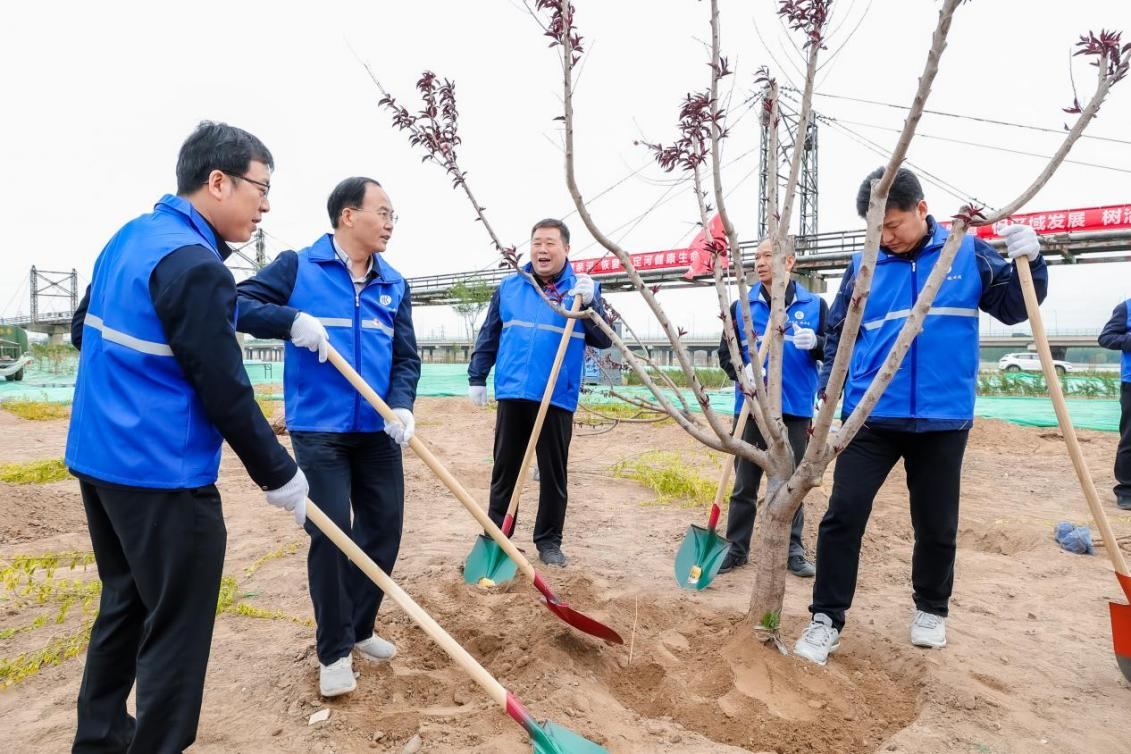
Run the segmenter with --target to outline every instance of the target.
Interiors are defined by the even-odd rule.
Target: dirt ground
[[[1115,666],[1106,601],[1120,596],[1106,557],[1071,555],[1050,538],[1056,520],[1087,521],[1087,510],[1057,433],[984,420],[972,432],[965,468],[956,581],[946,650],[918,650],[909,644],[911,534],[902,472],[894,473],[877,500],[864,547],[858,592],[840,650],[824,669],[757,644],[744,618],[753,568],[721,576],[701,594],[677,589],[672,561],[688,524],[705,520],[706,509],[652,504],[655,496],[635,482],[612,477],[610,466],[629,455],[661,447],[702,463],[705,477],[715,478],[719,465],[674,425],[624,425],[592,437],[578,429],[571,449],[570,506],[564,546],[571,565],[543,573],[569,604],[613,626],[626,638],[625,646],[609,646],[574,631],[550,614],[521,575],[508,590],[489,593],[462,583],[460,568],[477,532],[474,522],[418,459],[406,453],[406,529],[394,577],[534,713],[562,724],[618,753],[837,752],[1130,753],[1131,690]],[[226,450],[220,480],[229,532],[225,573],[235,578],[241,603],[276,613],[274,620],[224,612],[217,621],[196,752],[400,752],[417,735],[425,752],[529,752],[524,734],[389,600],[381,610],[377,630],[399,646],[397,658],[386,664],[357,663],[359,690],[335,701],[320,701],[305,572],[305,536],[286,515],[270,510],[231,452]],[[0,720],[6,752],[68,751],[83,661],[81,656],[50,666],[0,693]],[[90,548],[76,481],[41,486],[0,486],[0,558]],[[418,405],[418,433],[483,504],[490,477],[493,414],[458,399],[424,399]],[[67,422],[31,423],[0,412],[0,463],[62,456]],[[1118,535],[1131,534],[1131,517],[1115,508],[1110,491],[1115,434],[1083,431],[1084,449]],[[75,617],[0,640],[0,659],[36,649],[78,624]],[[783,628],[790,645],[807,621],[811,582],[789,577]],[[806,543],[812,549],[828,490],[828,481],[807,500]],[[530,553],[530,515],[523,515],[515,540]],[[0,606],[0,630],[25,620],[17,610]],[[309,715],[327,707],[328,721],[309,726]],[[526,514],[536,505],[536,485],[527,485]]]

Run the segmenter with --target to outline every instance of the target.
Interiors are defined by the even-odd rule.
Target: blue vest
[[[541,402],[567,319],[551,309],[527,279],[517,273],[501,281],[499,288],[499,314],[503,326],[494,372],[494,391],[496,399],[522,399]],[[576,410],[581,383],[585,346],[583,323],[579,321],[575,325],[551,399],[551,405],[572,412]],[[573,287],[576,278],[568,262],[556,285],[557,291],[565,298],[565,293]],[[565,299],[562,306],[569,308],[573,302]],[[599,283],[594,295],[600,297]],[[529,273],[532,269],[529,263],[524,267]]]
[[[383,260],[380,254],[374,256],[376,276],[357,294],[350,272],[336,254],[331,234],[326,234],[311,246],[297,253],[298,267],[295,284],[287,304],[319,319],[326,328],[331,344],[382,398],[387,397],[391,376],[394,324],[407,287],[403,277]],[[384,421],[332,364],[318,362],[316,352],[294,346],[288,339],[285,346],[284,390],[286,423],[290,431],[349,432],[376,432],[384,429]]]
[[[103,249],[95,263],[86,317],[65,457],[67,466],[73,471],[102,481],[130,486],[169,489],[193,488],[215,483],[223,439],[206,416],[201,401],[185,377],[168,344],[148,291],[152,270],[171,251],[196,244],[216,251],[216,238],[202,216],[184,198],[165,195],[152,212],[125,224]]]
[[[1131,382],[1131,354],[1124,350],[1121,355],[1121,382]],[[1127,332],[1131,332],[1131,298],[1125,304],[1127,311]]]
[[[965,236],[920,331],[894,377],[871,413],[872,417],[955,420],[972,420],[979,363],[979,304],[983,290],[974,247],[974,236]],[[933,269],[949,232],[937,224],[934,236],[913,260],[881,251],[852,358],[843,403],[843,416],[848,416],[861,399],[892,348],[923,285]],[[853,256],[853,269],[858,275],[862,252]]]
[[[811,418],[818,379],[817,363],[810,352],[793,346],[793,328],[789,327],[784,336],[782,375],[782,414]],[[796,324],[800,328],[818,330],[820,315],[820,299],[796,281],[794,297],[786,312],[788,322]],[[760,348],[770,313],[770,305],[761,294],[762,288],[760,284],[748,294],[749,311],[756,340],[756,350]],[[745,326],[736,302],[732,307],[732,316],[740,333],[739,339],[744,364],[750,363],[751,357],[746,336]],[[740,384],[735,382],[735,415],[741,412],[745,398]],[[768,368],[768,355],[764,365]]]

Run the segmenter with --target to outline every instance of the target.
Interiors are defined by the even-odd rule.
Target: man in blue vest
[[[838,457],[828,508],[818,530],[816,575],[810,609],[814,618],[796,643],[795,653],[821,665],[836,648],[855,591],[862,539],[875,495],[896,463],[902,458],[907,477],[914,542],[912,577],[915,611],[909,632],[912,645],[938,648],[946,645],[945,621],[953,585],[962,461],[973,416],[979,360],[979,309],[1010,325],[1028,319],[1020,282],[1011,263],[985,243],[969,234],[962,242],[920,332],[864,427]],[[920,184],[913,172],[900,168],[892,184],[883,221],[880,251],[844,390],[842,417],[847,417],[858,404],[893,345],[949,234],[929,213]],[[822,395],[837,352],[841,330],[851,304],[862,253],[857,253],[847,268],[831,311],[820,385]],[[1047,271],[1035,232],[1026,225],[1009,225],[1003,233],[1010,261],[1025,256],[1031,265],[1038,298],[1043,300],[1047,289]],[[869,175],[860,186],[856,202],[859,216],[866,217],[872,183],[883,175],[882,167]]]
[[[1124,510],[1131,510],[1131,308],[1128,300],[1115,307],[1111,318],[1104,327],[1098,339],[1100,347],[1121,351],[1120,438],[1117,449],[1114,470],[1116,482],[1114,489],[1118,507]]]
[[[818,368],[823,357],[824,338],[827,316],[827,304],[796,281],[789,280],[785,293],[786,315],[791,327],[784,337],[782,385],[782,413],[795,463],[799,463],[806,449],[816,391]],[[718,572],[726,573],[747,563],[757,510],[757,494],[763,470],[753,462],[735,457],[735,482],[728,511],[726,537],[732,545]],[[760,284],[749,291],[748,311],[756,340],[755,351],[759,348],[769,320],[773,266],[772,242],[765,240],[756,249],[755,268]],[[804,518],[803,505],[798,507],[792,522],[787,569],[798,577],[812,577],[816,570],[808,559],[802,540]],[[720,365],[735,383],[735,423],[744,409],[744,397],[725,337],[718,349]],[[731,315],[748,377],[755,379],[743,319],[736,300],[731,307]],[[743,440],[761,448],[767,447],[753,419],[745,425]],[[784,260],[787,276],[792,270],[796,261],[791,249]]]
[[[73,752],[181,752],[195,740],[224,558],[226,533],[216,481],[223,439],[230,444],[271,504],[289,510],[302,523],[307,489],[306,479],[276,438],[256,403],[235,336],[235,282],[222,260],[232,253],[226,242],[246,242],[267,210],[273,158],[259,138],[223,123],[202,122],[182,145],[177,162],[177,195],[162,196],[153,211],[122,226],[96,259],[91,285],[72,322],[72,341],[81,352],[66,451],[66,466],[78,477],[102,589],[99,612],[93,626],[77,706],[78,723]],[[136,720],[127,713],[127,698],[136,680]]]
[[[492,297],[486,319],[481,327],[469,366],[469,398],[475,406],[487,405],[486,380],[493,366],[497,407],[489,515],[498,526],[503,522],[567,319],[549,307],[528,279],[517,273],[503,280]],[[536,447],[540,486],[539,505],[532,536],[543,563],[564,567],[568,561],[561,550],[567,501],[567,466],[573,414],[577,407],[586,345],[607,349],[612,341],[591,321],[582,318],[572,334]],[[568,261],[570,231],[561,220],[544,219],[532,228],[530,259],[524,269],[533,275],[543,291],[568,309],[579,294],[584,308],[591,308],[604,317],[599,287],[587,274],[575,274]]]
[[[391,573],[398,555],[403,523],[404,487],[401,448],[406,447],[414,433],[413,407],[420,370],[407,282],[383,257],[397,220],[389,196],[375,179],[354,176],[340,182],[327,199],[332,231],[301,252],[283,251],[269,266],[239,285],[240,328],[258,337],[286,339],[284,380],[286,421],[298,462],[310,483],[310,498],[387,573]],[[320,666],[320,692],[329,698],[355,690],[352,651],[369,660],[391,660],[397,648],[373,631],[383,594],[318,528],[308,525],[311,542],[308,558],[308,577],[316,621],[316,643]],[[327,359],[327,345],[332,345],[391,407],[399,422],[385,422]]]

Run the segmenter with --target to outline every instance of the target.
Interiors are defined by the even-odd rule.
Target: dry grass
[[[42,421],[68,418],[70,414],[70,405],[42,401],[18,400],[0,401],[0,408],[24,419],[35,421]]]
[[[691,465],[682,457],[674,452],[654,451],[621,460],[612,469],[615,477],[634,479],[659,494],[654,504],[677,503],[687,508],[712,503],[717,487],[717,478],[705,478],[700,472],[702,468]],[[713,474],[718,471],[717,461],[708,467]]]
[[[69,473],[62,458],[42,461],[35,461],[0,465],[0,481],[11,484],[44,484],[63,480],[69,478]]]

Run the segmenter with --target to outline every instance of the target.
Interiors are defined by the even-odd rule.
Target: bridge
[[[1093,362],[1109,354],[1097,344],[1098,332],[1071,331],[1063,334],[1049,333],[1049,342],[1054,358],[1079,362]],[[467,363],[475,345],[466,338],[439,337],[417,337],[417,351],[424,363]],[[1035,343],[1030,333],[982,334],[980,340],[983,361],[994,361],[1006,352],[1019,352],[1035,349]],[[695,364],[701,366],[718,366],[717,350],[720,342],[720,333],[686,334],[681,340],[688,350]],[[248,340],[243,344],[245,359],[270,363],[282,361],[284,344],[276,340]],[[660,335],[641,338],[641,343],[646,347],[660,366],[676,365],[673,348],[668,340]],[[1075,358],[1068,359],[1069,349],[1073,349]]]
[[[1040,235],[1041,249],[1049,265],[1131,262],[1131,205],[1127,205],[1125,226],[1106,230],[1089,229],[1061,232],[1042,230]],[[77,273],[43,271],[32,266],[30,280],[31,314],[0,319],[0,324],[15,325],[50,334],[56,343],[67,333],[79,296]],[[798,236],[795,241],[797,260],[794,272],[814,291],[825,291],[827,279],[839,276],[853,255],[862,249],[865,236],[864,229]],[[687,275],[692,263],[692,249],[687,248],[632,254],[633,261],[645,283],[667,289],[708,286],[713,282],[709,271],[688,279]],[[509,270],[496,268],[459,273],[449,273],[408,278],[414,307],[457,304],[451,289],[458,283],[496,287],[502,279],[513,273]],[[605,293],[630,292],[633,287],[618,261],[607,255],[592,259],[572,260],[575,268],[589,270],[600,282]],[[739,244],[745,268],[753,270],[755,241],[746,241]],[[1005,241],[995,236],[983,238],[992,246],[1002,250]],[[43,299],[65,301],[46,308],[42,304]]]

